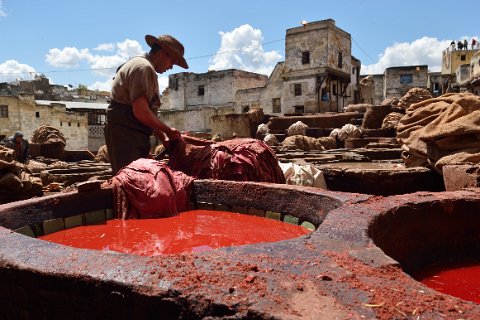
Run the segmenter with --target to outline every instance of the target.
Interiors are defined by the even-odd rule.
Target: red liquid
[[[111,250],[140,255],[149,256],[187,252],[199,252],[229,246],[268,242],[274,242],[298,237],[311,232],[305,228],[265,218],[228,212],[201,210],[182,212],[179,216],[159,219],[109,220],[103,224],[84,226],[64,230],[40,237],[40,239],[78,248],[82,248],[102,250]]]
[[[465,264],[433,268],[425,272],[421,275],[416,276],[415,278],[427,286],[435,290],[466,300],[480,303],[480,264]]]

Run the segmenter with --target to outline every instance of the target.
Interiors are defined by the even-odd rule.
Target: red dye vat
[[[432,268],[426,271],[421,272],[414,277],[416,279],[432,289],[466,300],[480,303],[480,263],[470,264],[458,264]]]
[[[102,224],[83,226],[64,230],[40,237],[40,239],[78,248],[83,248],[101,250],[111,250],[146,256],[156,256],[154,255],[205,251],[222,247],[242,245],[255,243],[272,242],[298,237],[307,234],[310,230],[297,226],[265,218],[229,212],[201,210],[195,210],[182,213],[174,217],[155,219],[110,220]]]

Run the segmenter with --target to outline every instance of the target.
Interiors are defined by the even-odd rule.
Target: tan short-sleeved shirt
[[[133,101],[142,96],[146,96],[149,102],[149,106],[152,108],[157,108],[160,102],[159,95],[158,77],[153,65],[147,55],[135,57],[126,62],[118,71],[113,81],[111,95],[112,100],[125,105],[132,105]]]

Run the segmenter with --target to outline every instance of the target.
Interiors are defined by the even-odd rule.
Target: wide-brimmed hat
[[[188,69],[188,65],[184,57],[183,58],[184,52],[184,46],[176,39],[172,36],[168,35],[161,35],[157,37],[150,35],[146,35],[145,38],[146,43],[151,47],[155,44],[159,45],[163,50],[164,48],[173,59],[173,63],[183,68]]]

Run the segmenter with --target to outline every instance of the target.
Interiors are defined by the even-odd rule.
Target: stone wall
[[[470,64],[463,64],[458,67],[456,71],[456,82],[460,84],[463,84],[470,80],[471,76],[470,75],[471,71],[471,67]]]
[[[454,75],[458,67],[463,64],[469,64],[472,58],[478,50],[452,50],[448,49],[444,50],[442,54],[442,62],[441,75]]]
[[[212,134],[221,134],[223,138],[231,138],[234,132],[237,137],[251,137],[252,127],[252,122],[248,114],[242,113],[244,114],[236,114],[218,115],[212,117]]]
[[[311,22],[299,27],[288,29],[286,33],[285,62],[285,81],[283,91],[282,109],[283,113],[309,113],[329,111],[341,111],[345,106],[353,101],[353,97],[348,97],[348,92],[342,92],[342,87],[351,81],[352,64],[351,49],[351,38],[350,34],[337,27],[334,20],[328,19],[323,21]],[[320,91],[328,92],[328,103],[321,103]],[[320,74],[327,76],[321,86],[317,78]],[[295,94],[295,86],[301,86],[301,94]],[[304,54],[308,54],[308,59],[303,59]]]
[[[419,66],[415,66],[395,67],[387,68],[384,75],[385,77],[384,98],[401,98],[409,90],[416,87],[423,88],[427,89],[428,77],[428,66],[424,65]],[[411,82],[405,82],[406,77],[407,78],[411,79]]]
[[[374,93],[374,105],[378,105],[379,104],[385,99],[384,94],[384,88],[385,84],[384,80],[384,76],[383,74],[379,74],[377,75],[373,75],[374,82],[375,86]]]
[[[69,150],[88,149],[88,138],[87,115],[83,113],[67,112],[64,104],[36,105],[33,95],[20,95],[18,96],[0,96],[0,105],[8,106],[8,118],[0,118],[0,135],[10,136],[16,131],[22,131],[26,139],[30,140],[35,130],[43,125],[49,125],[59,129],[65,137],[67,142],[66,149]]]
[[[205,107],[196,109],[188,110],[164,111],[159,111],[159,117],[164,123],[181,131],[208,131],[212,130],[212,123],[211,116],[221,115],[229,113],[233,113],[234,109],[232,107],[226,108],[221,108]]]
[[[475,77],[479,77],[480,75],[480,51],[479,51],[472,57],[471,62],[471,72],[472,78]]]
[[[185,110],[193,108],[208,106],[215,107],[233,107],[235,102],[235,94],[237,90],[264,86],[268,78],[267,76],[239,70],[230,69],[222,71],[212,71],[200,74],[183,72],[169,76],[168,102],[164,105],[174,110]],[[202,91],[199,87],[203,87],[203,95]]]
[[[270,76],[265,86],[248,89],[238,90],[235,95],[235,113],[241,113],[247,106],[250,108],[256,106],[262,107],[264,113],[269,114],[279,114],[283,113],[284,99],[283,92],[284,84],[283,75],[285,72],[285,62],[278,62]],[[273,99],[280,99],[280,110],[274,110],[273,105]]]

